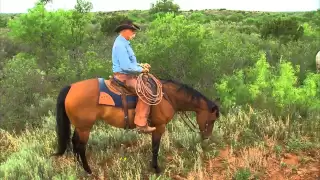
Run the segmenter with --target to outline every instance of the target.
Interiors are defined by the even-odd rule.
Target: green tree
[[[152,3],[151,5],[151,9],[149,10],[150,14],[163,13],[171,12],[176,13],[180,10],[180,6],[177,4],[172,1],[174,0],[157,0],[157,2],[156,3]]]
[[[87,13],[91,11],[93,7],[93,5],[90,1],[84,0],[77,0],[77,2],[74,8],[77,12],[82,13]]]
[[[64,46],[64,44],[67,40],[66,34],[67,30],[68,19],[65,11],[60,10],[56,12],[49,12],[45,10],[44,4],[38,3],[34,8],[30,9],[28,13],[20,15],[20,16],[10,20],[8,23],[8,27],[10,28],[9,36],[15,40],[16,42],[24,44],[30,47],[31,52],[36,56],[37,61],[43,71],[44,70],[48,75],[51,66],[52,68],[56,62],[55,60],[58,54],[60,53],[58,49],[59,47]]]
[[[261,37],[265,39],[269,37],[274,37],[279,39],[284,43],[286,43],[290,41],[295,40],[295,41],[301,38],[304,34],[304,27],[301,25],[299,23],[295,18],[277,18],[268,21],[262,25],[261,32]]]
[[[70,55],[71,64],[76,68],[77,75],[77,79],[81,79],[81,72],[80,67],[81,61],[83,58],[84,53],[85,55],[85,47],[89,45],[86,43],[86,39],[87,39],[89,35],[85,27],[89,24],[91,23],[92,15],[89,13],[93,7],[91,2],[89,2],[85,0],[77,0],[77,4],[75,6],[74,10],[71,11],[69,23],[70,23],[69,29],[70,35],[69,33],[68,39],[69,43],[65,43],[69,46],[66,48],[70,50],[69,56]]]
[[[184,81],[189,78],[189,82],[195,83],[198,75],[195,71],[196,68],[200,68],[201,60],[203,56],[201,49],[205,35],[205,29],[194,22],[193,22],[182,15],[176,16],[172,13],[167,13],[164,17],[159,17],[151,23],[146,33],[147,39],[143,40],[143,44],[138,44],[138,48],[142,50],[137,50],[137,57],[143,61],[152,62],[151,65],[158,68],[152,70],[157,74],[161,74],[162,76],[169,77]],[[175,70],[180,69],[180,72]]]

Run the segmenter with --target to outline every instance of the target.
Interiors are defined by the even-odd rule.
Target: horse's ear
[[[217,107],[216,105],[211,108],[211,113],[214,113],[218,111],[219,110],[218,105]]]
[[[217,111],[220,105],[220,98],[219,97],[214,100],[215,105],[211,108],[211,113],[213,113]]]
[[[217,118],[218,118],[220,113],[219,108],[218,106],[214,106],[211,108],[211,113],[213,114],[214,112]]]

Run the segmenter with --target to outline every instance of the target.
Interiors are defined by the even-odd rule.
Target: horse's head
[[[204,140],[209,138],[211,136],[215,121],[219,118],[220,114],[219,108],[218,104],[212,101],[205,98],[201,101],[199,102],[203,104],[201,104],[199,109],[197,111],[196,109],[197,115],[196,114],[197,123],[198,123],[202,139]]]
[[[215,102],[210,100],[198,91],[189,86],[180,83],[175,81],[169,80],[162,80],[162,82],[174,106],[176,111],[192,111],[196,112],[196,121],[197,121],[202,139],[208,139],[212,133],[214,122],[218,119],[220,114],[218,102],[217,104],[218,98]],[[169,85],[165,85],[166,83],[170,83]]]

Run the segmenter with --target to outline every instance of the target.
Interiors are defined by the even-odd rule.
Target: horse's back
[[[69,98],[72,97],[76,97],[76,99],[89,98],[91,98],[98,95],[99,88],[98,83],[98,79],[96,78],[92,78],[94,79],[89,79],[76,82],[72,84],[71,83],[71,88],[67,97],[69,96]]]

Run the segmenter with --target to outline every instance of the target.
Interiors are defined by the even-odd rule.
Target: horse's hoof
[[[153,170],[154,170],[156,174],[160,174],[162,171],[160,167],[159,169],[159,165],[156,163],[150,162],[150,166],[152,169]]]
[[[85,169],[85,173],[86,172],[88,176],[92,176],[92,172],[91,169]]]
[[[154,167],[154,170],[156,174],[159,174],[163,171],[158,167]]]

